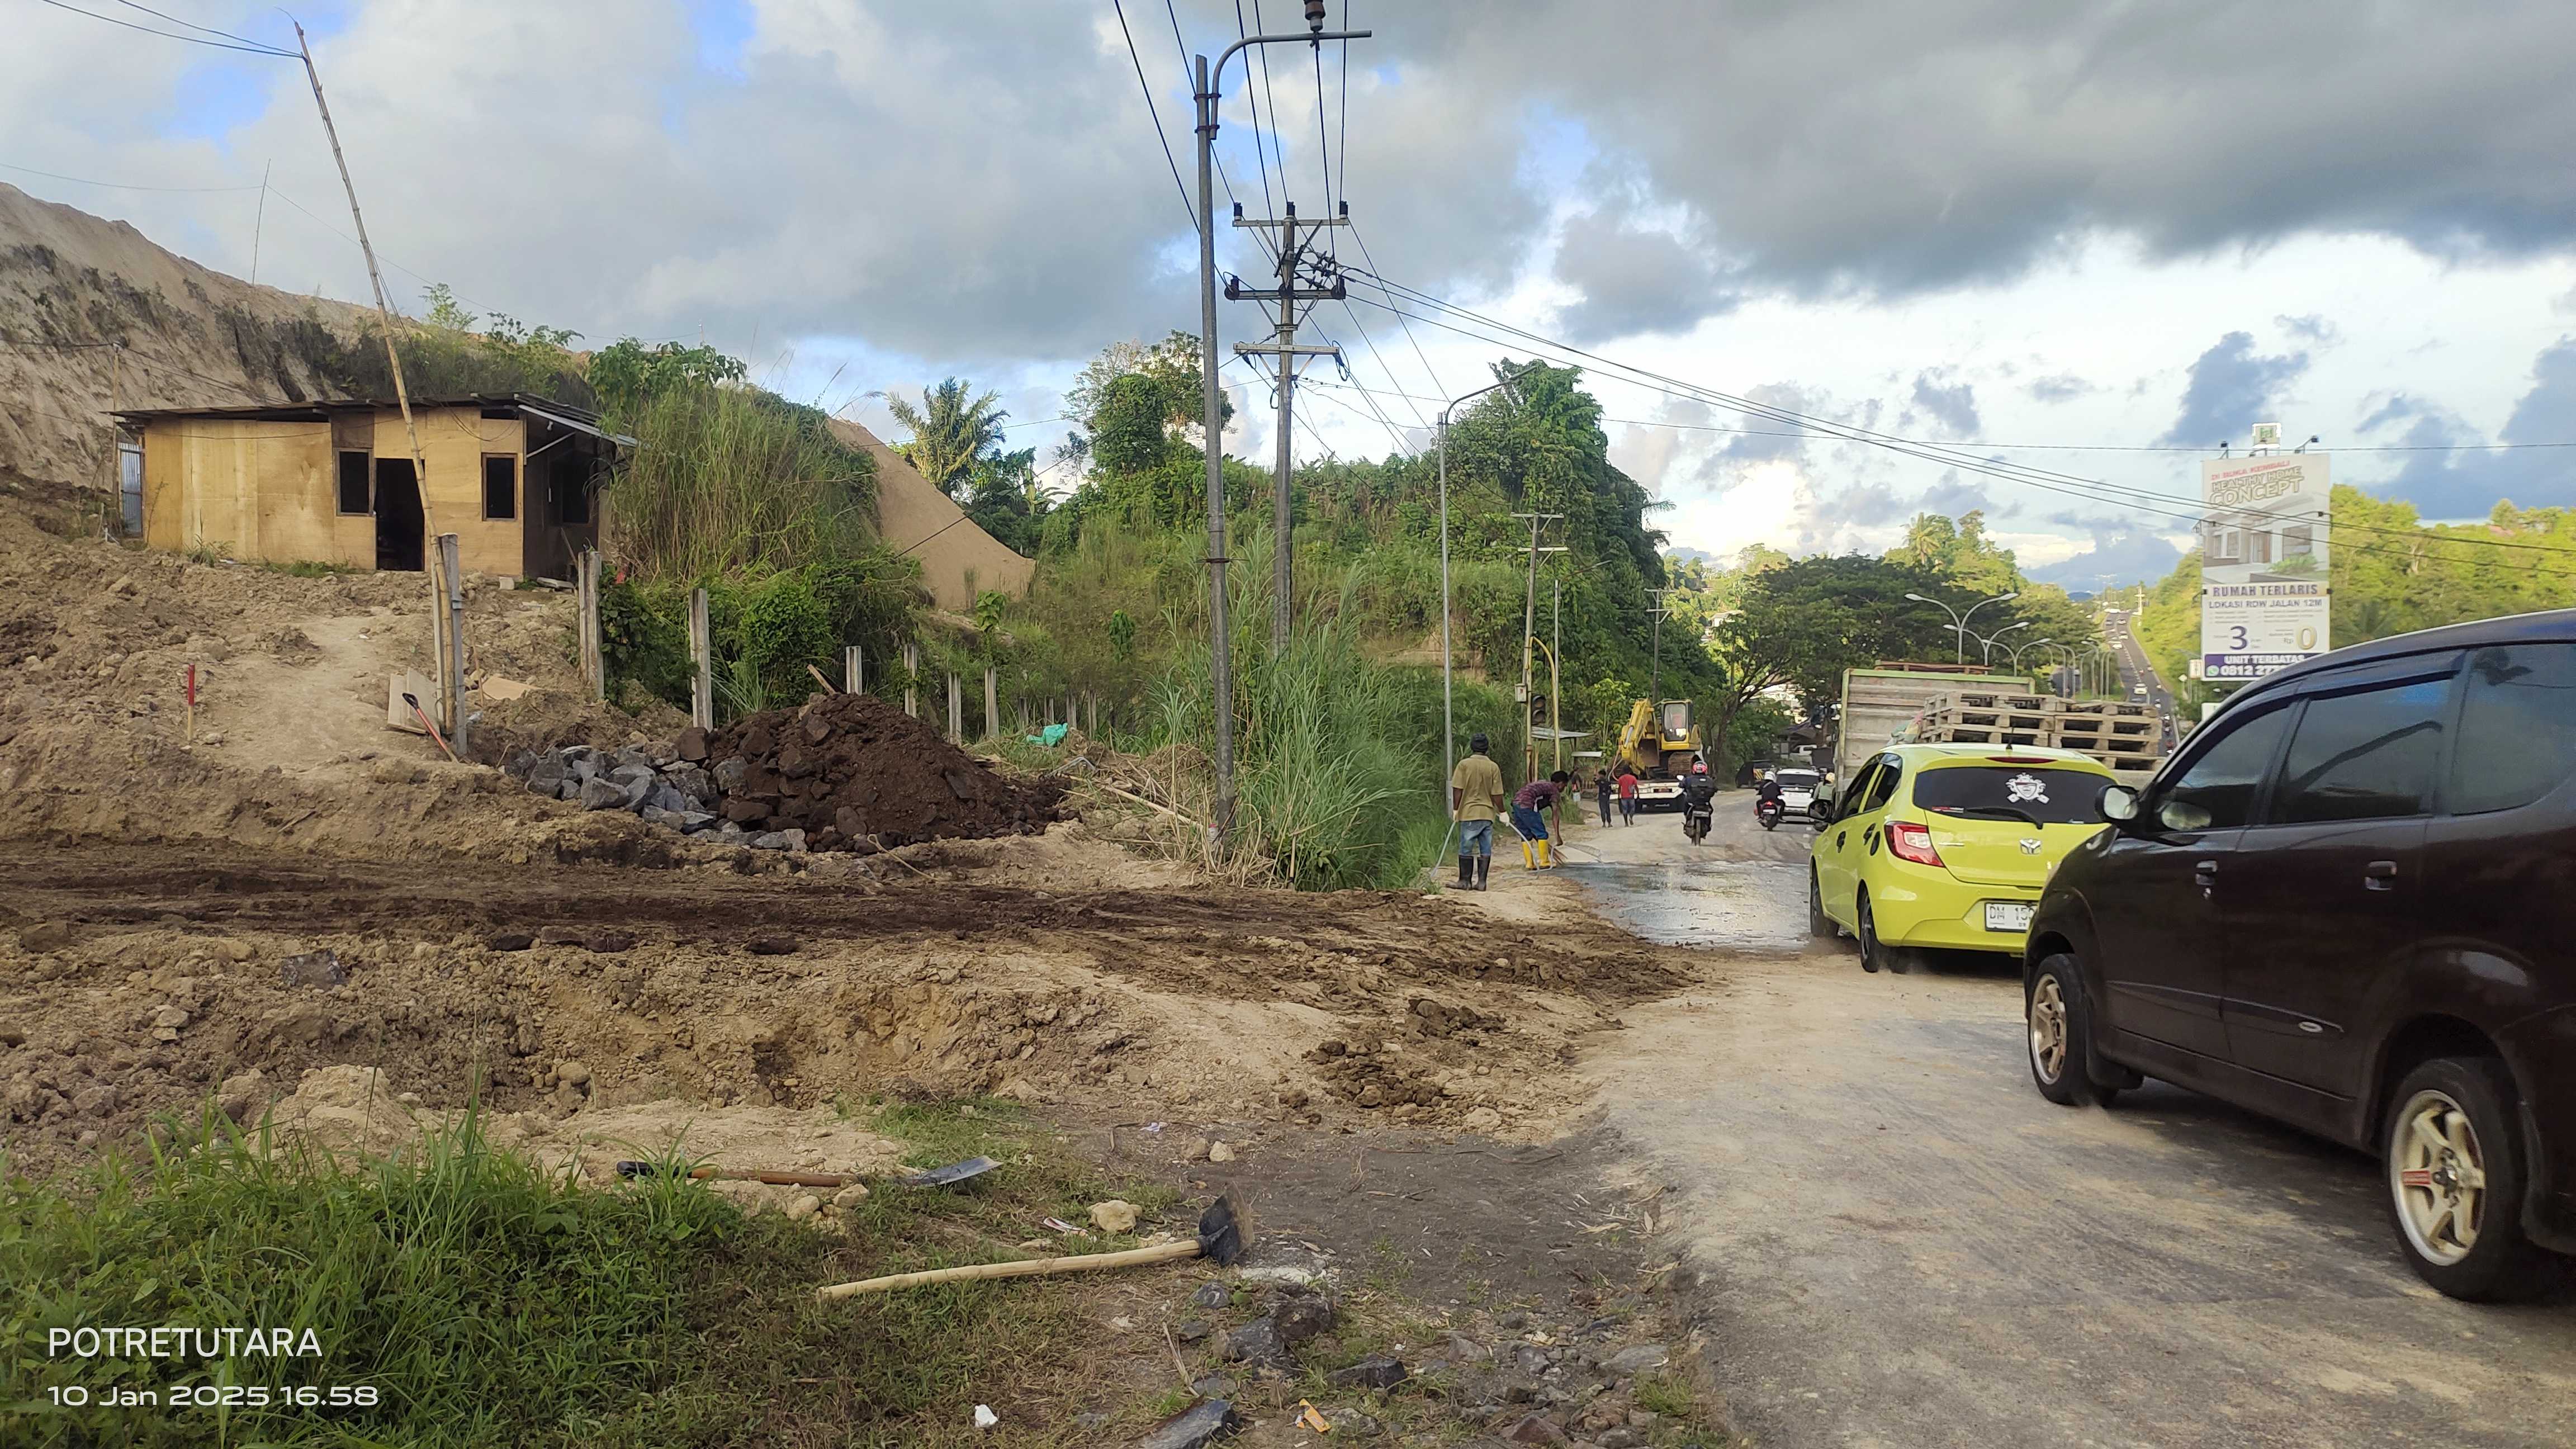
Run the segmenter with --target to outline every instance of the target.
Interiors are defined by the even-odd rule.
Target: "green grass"
[[[0,1404],[19,1443],[643,1446],[829,1442],[877,1445],[967,1443],[977,1401],[1067,1422],[1117,1389],[1081,1365],[1099,1347],[1080,1279],[954,1284],[826,1304],[812,1295],[825,1282],[1016,1256],[1049,1214],[1080,1221],[1089,1201],[1121,1194],[1154,1217],[1173,1196],[1106,1180],[1005,1104],[870,1103],[863,1108],[918,1166],[987,1154],[1005,1165],[961,1189],[912,1189],[885,1183],[831,1228],[743,1210],[703,1185],[669,1176],[601,1189],[566,1182],[488,1144],[470,1115],[400,1162],[350,1163],[287,1148],[270,1154],[214,1113],[175,1134],[182,1147],[53,1182],[11,1179],[0,1193],[0,1280],[21,1288],[0,1313]],[[322,1359],[48,1360],[47,1330],[81,1325],[311,1328]],[[217,1380],[250,1386],[369,1385],[380,1398],[371,1410],[58,1408],[51,1389],[158,1389]]]

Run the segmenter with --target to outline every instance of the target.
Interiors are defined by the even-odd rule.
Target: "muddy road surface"
[[[2299,1446],[2374,1443],[2561,1447],[2576,1423],[2576,1302],[2491,1308],[2454,1303],[2421,1286],[2392,1249],[2374,1165],[2363,1157],[2157,1081],[2104,1109],[2060,1109],[2036,1095],[2022,1055],[2018,974],[2001,959],[1906,976],[1864,975],[1848,942],[1806,943],[1802,863],[1810,835],[1793,822],[1766,836],[1739,794],[1721,797],[1715,836],[1695,853],[1669,821],[1594,833],[1570,870],[1602,916],[1657,940],[1727,949],[1700,991],[1622,1012],[1629,1029],[1603,1037],[1584,1065],[1603,1085],[1608,1117],[1677,1196],[1688,1252],[1705,1273],[1712,1366],[1738,1426],[1765,1446]]]

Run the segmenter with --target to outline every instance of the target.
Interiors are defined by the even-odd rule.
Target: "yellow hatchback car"
[[[2108,768],[2083,754],[2060,749],[1968,744],[1899,744],[1870,759],[1834,799],[1812,847],[1809,927],[1816,936],[1854,935],[1865,971],[1911,969],[1922,947],[2019,954],[2043,888],[2061,859],[2105,825],[2096,808],[2103,787],[2115,782]]]

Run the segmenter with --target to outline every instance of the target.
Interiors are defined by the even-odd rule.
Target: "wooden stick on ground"
[[[1200,1256],[1202,1246],[1191,1239],[1156,1246],[1116,1252],[962,1266],[891,1275],[818,1288],[817,1298],[828,1301],[900,1288],[946,1282],[1026,1276],[1043,1276],[1145,1264]]]

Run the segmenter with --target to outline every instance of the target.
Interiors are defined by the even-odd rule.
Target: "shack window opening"
[[[483,517],[488,520],[509,520],[517,517],[517,461],[514,455],[484,455],[483,462]]]
[[[338,453],[337,494],[337,510],[342,515],[364,515],[371,512],[371,456],[368,452],[343,450]]]

